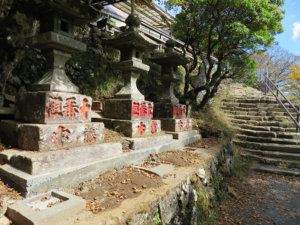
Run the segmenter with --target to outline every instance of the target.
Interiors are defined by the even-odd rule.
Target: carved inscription
[[[70,135],[70,131],[64,127],[63,126],[59,126],[57,129],[57,132],[53,132],[52,135],[52,142],[56,143],[54,144],[59,144],[60,148],[63,148],[64,143],[72,141],[71,140]]]
[[[70,98],[66,99],[66,104],[64,108],[64,114],[65,114],[67,118],[72,118],[76,117],[79,112],[78,107],[76,104],[76,100],[75,97]]]
[[[186,116],[186,106],[179,105],[175,105],[174,108],[174,114],[173,112],[174,116]]]
[[[154,121],[152,121],[151,129],[151,133],[154,134],[158,133],[157,132],[157,126],[158,126],[156,122]]]
[[[138,117],[139,115],[139,103],[135,103],[134,101],[132,108],[132,116]]]
[[[96,128],[92,126],[87,126],[85,127],[84,136],[84,142],[89,144],[93,144],[95,143],[97,139]]]
[[[139,117],[145,118],[147,116],[153,116],[153,108],[151,104],[152,103],[148,103],[148,105],[144,102],[140,104],[135,102],[134,102],[132,106],[132,116],[137,117],[141,116]]]
[[[152,118],[153,114],[153,108],[151,104],[152,103],[148,103],[147,114],[147,116],[151,116]]]
[[[140,122],[140,125],[138,127],[138,132],[140,135],[141,137],[145,132],[145,130],[146,126],[142,123],[144,122]]]
[[[56,98],[54,98],[50,97],[46,105],[46,115],[47,119],[51,118],[52,119],[56,117],[60,117],[59,118],[63,117],[62,108],[62,99],[60,97]]]
[[[146,103],[145,102],[141,104],[140,111],[139,115],[144,118],[146,116],[147,112]]]
[[[90,113],[91,107],[89,103],[88,105],[88,101],[89,100],[85,99],[82,101],[83,105],[80,109],[80,110],[82,114],[82,116],[84,120],[87,120],[88,116],[89,111]]]
[[[190,121],[188,119],[186,122],[186,129],[188,129],[189,131],[190,127]]]
[[[179,127],[180,131],[183,126],[183,122],[180,120],[178,124],[178,129]]]

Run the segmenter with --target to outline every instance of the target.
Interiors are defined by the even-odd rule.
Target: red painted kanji
[[[179,105],[178,114],[178,116],[182,116],[182,107],[183,106]]]
[[[135,101],[132,106],[132,116],[134,116],[138,117],[139,115],[139,103],[135,103]]]
[[[69,141],[70,137],[69,138],[70,132],[69,130],[64,128],[65,127],[62,127],[61,132],[61,141],[62,143],[67,142]]]
[[[147,114],[147,116],[151,116],[152,118],[153,114],[153,110],[152,112],[153,107],[152,107],[151,103],[148,103]]]
[[[145,102],[141,104],[140,115],[141,117],[145,117],[147,115],[147,111],[146,104]]]
[[[70,132],[67,128],[66,130],[65,127],[60,126],[57,128],[57,132],[53,132],[52,135],[52,142],[56,143],[54,144],[59,144],[60,148],[63,148],[63,144],[70,141]]]
[[[174,106],[174,116],[178,116],[179,112],[178,114],[178,106]]]
[[[97,139],[96,130],[94,127],[90,126],[86,126],[84,133],[85,140],[84,138],[85,143],[93,144],[95,143]]]
[[[51,119],[55,117],[63,117],[62,110],[62,99],[60,97],[56,98],[54,98],[50,97],[46,105],[46,115],[47,119],[51,118]]]
[[[66,100],[66,106],[64,108],[64,115],[65,113],[67,118],[71,117],[73,118],[79,113],[78,108],[77,104],[76,106],[76,101],[74,97],[72,98],[70,98]]]
[[[55,132],[53,132],[52,137],[52,142],[55,142],[53,143],[58,144],[58,142],[59,134]]]
[[[190,123],[188,119],[186,122],[186,129],[190,129]]]
[[[185,116],[186,116],[186,106],[183,106],[182,111],[182,115]]]
[[[90,104],[88,104],[88,100],[86,99],[85,99],[82,101],[83,105],[80,109],[81,112],[84,120],[86,120],[88,117],[88,113],[91,109]]]
[[[183,123],[180,119],[180,122],[178,124],[179,129],[181,130],[182,126],[183,128]]]
[[[144,122],[140,122],[140,125],[138,127],[138,132],[140,135],[141,137],[145,132],[145,130],[146,126],[142,123]]]
[[[154,121],[152,121],[151,129],[151,133],[154,134],[158,133],[157,132],[157,126],[158,126],[156,122]]]

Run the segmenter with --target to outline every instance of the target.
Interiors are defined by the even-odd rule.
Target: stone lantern
[[[136,85],[136,82],[141,72],[148,72],[150,67],[142,63],[142,56],[143,52],[148,52],[157,48],[157,44],[139,32],[138,28],[141,22],[139,18],[135,13],[134,3],[132,0],[132,12],[125,21],[129,28],[125,31],[105,40],[106,44],[121,51],[120,62],[115,64],[115,69],[122,71],[122,75],[124,79],[124,87],[117,93],[115,95],[113,99],[109,99],[105,101],[105,118],[100,119],[100,121],[104,122],[106,127],[113,128],[124,132],[126,136],[133,137],[137,137],[156,134],[160,132],[160,121],[151,120],[153,116],[153,102],[145,101],[145,97],[141,94]]]
[[[36,83],[32,85],[30,91],[16,94],[15,121],[1,120],[0,131],[3,142],[13,147],[22,149],[21,153],[16,153],[5,167],[0,168],[0,176],[20,190],[24,196],[29,196],[42,191],[49,187],[54,188],[61,186],[68,185],[68,182],[64,183],[58,182],[51,183],[58,173],[65,174],[70,166],[80,171],[80,165],[116,155],[122,154],[122,146],[118,143],[104,143],[104,124],[100,122],[91,122],[91,114],[92,98],[84,95],[78,94],[79,90],[68,78],[65,73],[65,63],[73,53],[86,51],[86,45],[74,39],[74,26],[90,22],[97,18],[81,14],[80,7],[89,8],[91,13],[93,9],[86,2],[80,1],[82,5],[77,8],[70,7],[67,1],[55,0],[49,0],[47,4],[38,0],[31,0],[30,5],[26,7],[27,0],[23,0],[22,12],[32,14],[41,20],[40,35],[28,38],[27,44],[35,48],[40,49],[42,54],[47,59],[47,70],[43,77]],[[91,174],[82,173],[81,179],[90,179]],[[24,180],[17,178],[21,173]],[[40,180],[41,175],[49,178]],[[71,174],[69,179],[74,179]]]
[[[181,131],[192,130],[192,120],[186,118],[187,109],[187,105],[179,104],[179,101],[174,94],[174,88],[178,82],[180,82],[184,79],[178,75],[178,66],[181,65],[187,64],[189,61],[184,57],[175,52],[174,48],[175,46],[175,40],[169,39],[166,43],[166,49],[165,53],[161,54],[156,57],[149,58],[149,60],[160,65],[161,65],[161,75],[156,76],[156,79],[161,80],[164,87],[164,91],[162,96],[159,102],[155,103],[154,108],[154,118],[161,120],[162,130],[176,132]]]

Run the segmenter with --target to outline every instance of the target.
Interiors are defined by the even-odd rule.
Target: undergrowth
[[[192,113],[192,117],[196,122],[201,132],[204,136],[214,136],[221,131],[223,132],[225,137],[230,138],[234,138],[235,136],[235,132],[232,128],[230,122],[228,118],[224,112],[220,107],[222,106],[222,101],[226,95],[226,93],[220,93],[215,96],[212,102],[209,107],[208,106],[205,110],[199,111],[195,111]]]

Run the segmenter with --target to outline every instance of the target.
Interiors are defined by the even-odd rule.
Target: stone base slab
[[[92,98],[84,95],[64,92],[58,92],[46,91],[44,92],[31,92],[19,93],[16,95],[15,116],[15,120],[26,123],[50,124],[57,123],[72,123],[87,122],[91,122],[91,116]]]
[[[187,105],[180,104],[164,103],[160,103],[160,102],[154,104],[154,118],[161,118],[180,119],[185,119],[187,115],[188,111],[188,109]]]
[[[64,221],[73,216],[79,213],[86,208],[86,201],[81,198],[64,192],[60,192],[54,191],[50,195],[58,199],[64,200],[65,201],[52,207],[40,211],[36,211],[28,206],[28,202],[39,201],[46,196],[46,193],[27,200],[24,200],[20,202],[9,206],[7,212],[8,217],[16,224],[37,225],[49,225],[60,224]]]
[[[34,175],[43,174],[56,171],[57,170],[63,169],[87,163],[109,157],[123,154],[121,143],[104,143],[96,145],[80,147],[68,150],[60,150],[40,153],[28,152],[19,153],[15,154],[10,158],[9,163],[13,166],[27,173]]]
[[[7,130],[6,135],[15,135],[15,130],[17,126],[17,138],[18,148],[26,150],[38,151],[43,152],[52,150],[56,150],[64,148],[69,148],[81,146],[86,145],[98,144],[104,141],[104,123],[86,123],[64,124],[29,124],[25,123],[19,124],[13,123],[10,121],[1,121],[1,129]]]
[[[165,131],[178,132],[183,131],[192,130],[192,119],[159,119],[161,122],[161,129]]]
[[[12,149],[5,150],[1,152],[0,153],[0,164],[3,164],[1,165],[9,163],[10,159],[15,155],[17,154],[24,153],[24,151],[16,148]]]
[[[156,135],[160,133],[161,131],[161,124],[160,120],[133,120],[135,121],[129,120],[123,120],[104,118],[94,118],[93,121],[95,121],[104,123],[106,128],[113,129],[119,132],[124,133],[126,137],[135,138],[140,137],[144,137],[150,135]]]
[[[4,144],[13,148],[17,148],[18,146],[18,129],[20,128],[23,123],[18,122],[14,120],[2,120],[0,124],[0,134],[1,142]]]
[[[180,149],[191,143],[201,139],[200,134],[187,139],[179,140],[174,140],[169,143],[156,146],[154,144],[152,147],[138,151],[132,151],[127,153],[81,165],[70,168],[57,170],[51,173],[36,175],[31,175],[16,168],[8,164],[4,165],[0,167],[0,174],[1,180],[17,190],[25,197],[31,197],[49,190],[65,187],[71,185],[77,185],[83,181],[91,179],[100,174],[114,168],[119,168],[139,162],[148,158],[149,154],[154,155],[163,152]]]
[[[172,142],[173,140],[173,136],[171,135],[157,135],[157,136],[141,138],[125,138],[125,140],[129,141],[129,148],[133,150],[138,150],[148,148],[152,146],[154,145],[152,144],[159,145]]]
[[[153,110],[154,106],[153,102],[146,101],[142,100],[122,99],[107,99],[109,100],[105,100],[105,107],[104,114],[105,118],[119,119],[124,120],[151,120],[153,117]]]
[[[175,139],[182,140],[180,139],[185,139],[191,137],[192,137],[199,134],[199,130],[192,130],[190,131],[174,132],[167,132],[165,133],[173,135],[173,138]]]

